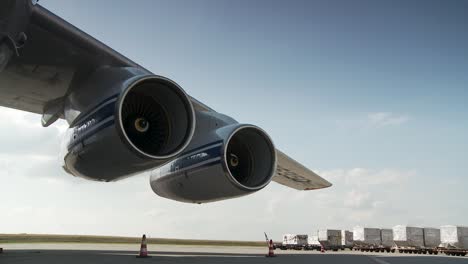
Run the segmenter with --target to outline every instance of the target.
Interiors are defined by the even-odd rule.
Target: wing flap
[[[311,190],[325,188],[332,186],[332,184],[318,175],[301,164],[288,156],[279,150],[276,150],[277,154],[277,170],[276,174],[273,178],[273,181],[286,186],[299,190]]]

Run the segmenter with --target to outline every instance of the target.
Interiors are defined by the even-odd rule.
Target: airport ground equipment
[[[283,237],[283,241],[281,245],[278,247],[282,250],[287,250],[289,249],[300,250],[304,249],[307,245],[308,241],[308,235],[300,234],[284,234]]]
[[[432,228],[426,227],[423,229],[424,247],[420,250],[422,254],[436,254],[436,256],[439,252],[438,248],[441,242],[440,235],[440,229],[436,228]],[[417,254],[420,251],[416,251]]]
[[[381,230],[378,228],[372,228],[359,226],[353,227],[353,239],[354,245],[353,249],[356,250],[369,252],[370,251],[381,251]]]
[[[274,250],[279,249],[284,250],[283,247],[282,243],[274,242],[273,243],[273,248]]]
[[[437,248],[441,243],[441,233],[440,229],[436,228],[432,228],[426,227],[424,229],[423,227],[424,240],[424,244],[426,248]]]
[[[415,227],[403,225],[398,225],[393,228],[393,237],[395,245],[394,249],[401,253],[411,253],[409,254],[416,253],[414,254],[426,253],[424,242],[424,235],[423,228],[419,227]]]
[[[330,250],[337,251],[337,250],[342,248],[341,235],[341,230],[327,229],[322,229],[318,231],[318,239],[320,243],[325,249],[326,250]]]
[[[264,234],[267,246],[269,245],[270,241],[270,240],[267,235],[265,231]],[[273,245],[274,247],[274,242]]]
[[[354,245],[353,236],[353,232],[346,230],[341,230],[341,248],[342,250],[347,249],[352,249]]]
[[[394,245],[393,234],[393,230],[391,229],[382,229],[380,230],[381,234],[381,239],[380,252],[391,252],[393,249]]]
[[[147,244],[146,236],[145,233],[142,237],[142,239],[140,247],[139,254],[135,257],[140,258],[149,258],[150,256],[148,255]]]
[[[468,253],[468,227],[456,226],[450,225],[440,226],[440,237],[441,243],[439,247],[439,252],[444,253],[447,255],[460,256],[466,256]]]
[[[318,239],[318,235],[309,235],[308,238],[307,246],[303,249],[308,250],[315,250],[320,251],[321,247],[321,245]]]
[[[264,256],[268,257],[276,257],[275,253],[274,252],[274,244],[272,240],[269,240],[268,245],[268,251],[267,255]]]

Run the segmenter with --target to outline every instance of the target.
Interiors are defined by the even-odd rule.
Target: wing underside
[[[39,5],[30,7],[30,15],[26,18],[23,11],[16,14],[16,8],[11,10],[11,15],[7,16],[8,11],[0,14],[0,106],[41,114],[45,112],[49,102],[58,103],[73,87],[78,86],[83,79],[100,67],[135,67],[150,72],[131,60]],[[10,23],[15,25],[24,24],[14,21],[27,19],[28,23],[20,28],[12,28],[2,29],[2,24]],[[192,103],[197,110],[204,111],[210,111],[211,109],[196,99],[192,98]],[[12,42],[18,32],[24,32],[27,40],[24,44]],[[2,6],[7,3],[0,2],[0,11],[10,7]],[[11,57],[6,64],[7,55]]]
[[[277,170],[276,174],[273,178],[273,181],[292,188],[299,190],[311,190],[324,188],[332,186],[332,184],[318,175],[301,164],[288,156],[281,151],[277,150]]]

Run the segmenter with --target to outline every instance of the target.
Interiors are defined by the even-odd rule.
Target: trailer
[[[343,250],[348,249],[352,249],[354,245],[353,236],[353,232],[346,230],[341,230],[341,249]]]
[[[392,229],[381,229],[381,237],[380,252],[388,252],[386,253],[393,252],[391,253],[395,252],[394,246],[393,231]]]
[[[438,248],[438,251],[447,255],[458,256],[466,256],[468,253],[468,227],[456,226],[447,225],[445,226],[441,226],[440,231],[440,238],[441,242]]]
[[[398,225],[393,228],[393,233],[395,248],[398,252],[403,253],[417,254],[426,253],[424,242],[424,235],[423,228],[419,227],[415,227],[403,225]]]
[[[423,227],[424,247],[422,253],[425,254],[433,254],[437,255],[439,252],[438,248],[441,242],[440,235],[440,229],[434,228],[425,227],[424,229]]]
[[[304,249],[307,245],[308,241],[308,235],[298,234],[284,234],[283,237],[283,241],[281,245],[275,245],[282,250],[294,249],[295,250],[300,250]]]
[[[438,249],[440,253],[443,253],[450,256],[464,256],[468,255],[468,250],[464,249],[452,248],[440,248]]]
[[[308,236],[308,241],[306,247],[303,249],[308,250],[315,250],[320,251],[321,247],[321,245],[318,239],[318,235],[310,235],[312,236]]]
[[[359,251],[366,252],[381,251],[381,230],[378,228],[370,228],[357,226],[353,228],[353,240],[354,244],[353,249]]]
[[[331,250],[336,251],[342,247],[341,242],[341,230],[325,229],[323,229],[318,231],[318,240],[325,250]]]

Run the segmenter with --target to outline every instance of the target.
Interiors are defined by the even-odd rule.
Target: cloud
[[[387,169],[373,169],[358,167],[347,169],[338,169],[318,171],[318,174],[331,181],[334,185],[330,188],[308,192],[298,192],[285,187],[272,185],[268,193],[272,196],[268,200],[266,212],[278,223],[277,230],[281,228],[285,232],[303,232],[307,229],[309,233],[321,228],[351,229],[357,225],[365,225],[389,227],[401,223],[402,219],[408,219],[408,210],[412,210],[407,200],[411,199],[412,182],[416,180],[418,176],[417,172],[413,170]],[[282,235],[278,233],[274,235]]]
[[[25,112],[7,108],[0,107],[0,145],[2,146],[0,150],[0,176],[7,177],[11,179],[24,177],[38,179],[42,180],[50,185],[56,185],[65,182],[74,182],[74,178],[66,174],[61,167],[61,163],[59,159],[60,146],[61,138],[68,126],[64,120],[60,120],[51,126],[47,128],[42,127],[40,120],[40,115]]]
[[[379,127],[392,126],[396,126],[401,125],[409,121],[409,117],[405,115],[399,115],[389,112],[376,112],[374,113],[370,113],[367,115],[367,119],[369,123],[373,126]]]
[[[320,171],[319,174],[335,184],[332,188],[315,191],[301,192],[273,183],[261,191],[245,197],[214,203],[199,205],[179,203],[159,197],[150,190],[147,176],[133,177],[114,183],[96,183],[73,177],[63,172],[56,157],[59,150],[58,140],[64,129],[56,126],[45,129],[41,127],[36,115],[8,111],[0,111],[0,116],[13,118],[15,122],[0,121],[0,128],[12,130],[17,137],[13,137],[9,134],[2,135],[2,143],[6,145],[0,152],[0,175],[5,191],[0,194],[0,199],[7,199],[17,197],[14,204],[0,204],[0,210],[9,212],[3,220],[2,232],[57,233],[118,235],[138,235],[143,232],[154,237],[163,237],[229,239],[259,239],[258,235],[265,230],[274,237],[279,237],[284,233],[310,233],[319,228],[351,228],[355,225],[389,226],[402,223],[399,219],[406,219],[412,206],[404,202],[412,193],[406,190],[411,180],[417,176],[416,171],[393,169],[372,169],[361,167]],[[22,219],[35,218],[34,224]],[[20,188],[23,195],[15,196]],[[414,216],[415,223],[419,216]]]
[[[408,170],[387,169],[375,170],[363,168],[353,168],[347,170],[341,169],[319,172],[322,176],[332,181],[336,187],[334,191],[337,195],[335,206],[336,206],[347,212],[345,218],[349,222],[354,222],[359,225],[359,219],[367,221],[378,221],[383,210],[388,210],[383,214],[389,214],[394,210],[386,208],[387,205],[400,203],[400,196],[394,194],[400,193],[402,189],[406,187],[417,175],[416,171]]]
[[[370,192],[360,190],[356,190],[354,189],[348,192],[347,192],[345,197],[344,204],[345,207],[354,208],[368,208],[371,204],[371,196]]]
[[[363,130],[380,128],[389,127],[395,127],[400,126],[410,121],[411,119],[408,115],[404,115],[390,112],[371,112],[357,117],[353,117],[348,119],[342,119],[335,122],[338,126],[344,129],[354,129]]]
[[[15,202],[0,203],[0,211],[5,212],[0,229],[0,233],[46,233],[124,235],[138,236],[145,233],[153,237],[259,240],[263,239],[263,230],[276,239],[284,233],[311,233],[320,228],[351,228],[356,225],[365,225],[389,227],[398,224],[415,223],[430,224],[440,219],[446,220],[453,215],[460,221],[467,218],[461,211],[439,208],[440,214],[428,216],[426,192],[438,192],[438,189],[419,188],[425,177],[416,171],[393,168],[374,169],[363,167],[339,168],[317,172],[334,184],[331,188],[313,191],[299,191],[274,183],[260,191],[244,197],[213,203],[198,205],[181,203],[162,198],[153,193],[148,182],[148,175],[135,176],[115,183],[105,183],[89,181],[68,175],[61,169],[57,156],[60,147],[59,140],[67,124],[62,123],[46,129],[41,127],[38,115],[0,108],[0,142],[2,146],[0,153],[0,179],[1,185],[0,200]],[[373,120],[386,120],[381,116]],[[371,122],[364,118],[363,122]]]
[[[395,184],[405,182],[411,177],[417,173],[414,171],[404,171],[393,169],[388,169],[374,170],[362,168],[359,167],[346,170],[344,169],[338,169],[319,172],[321,173],[319,174],[333,182],[343,182],[348,185],[353,186],[365,186],[378,185]]]
[[[55,124],[47,128],[42,127],[39,115],[6,108],[0,107],[0,144],[2,147],[0,153],[4,153],[10,155],[48,155],[56,157],[60,146],[61,137],[67,126],[65,121],[61,120]]]

